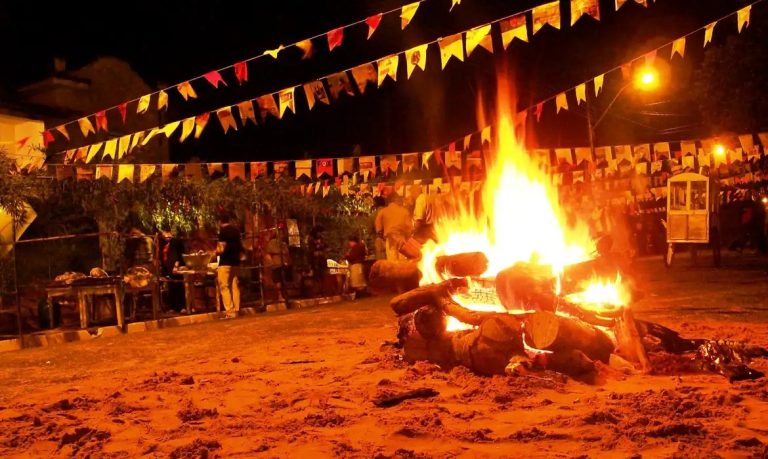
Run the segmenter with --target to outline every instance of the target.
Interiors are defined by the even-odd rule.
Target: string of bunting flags
[[[388,79],[396,82],[400,59],[405,58],[406,74],[408,80],[416,68],[426,70],[428,47],[438,45],[442,70],[453,59],[462,62],[479,47],[493,54],[492,27],[498,24],[504,50],[515,39],[526,42],[547,24],[557,29],[561,28],[560,2],[555,0],[449,36],[441,38],[307,82],[184,119],[116,138],[61,152],[69,161],[73,160],[89,162],[98,156],[119,159],[138,145],[144,145],[161,133],[170,138],[181,126],[180,142],[184,141],[192,135],[198,139],[207,126],[211,115],[215,115],[225,133],[234,131],[250,122],[257,124],[265,121],[268,115],[280,120],[288,111],[296,113],[296,88],[302,90],[309,111],[318,103],[327,105],[341,97],[355,95],[355,88],[362,95],[370,83],[378,88]],[[599,0],[571,0],[568,5],[572,8],[572,24],[585,15],[600,20]],[[94,114],[96,128],[87,116],[76,121],[85,138],[99,130],[106,130],[108,126],[106,113],[110,109]],[[138,99],[138,111],[142,113],[149,109],[151,95],[158,94],[158,106],[166,109],[169,102],[166,89]],[[402,27],[408,26],[422,0],[392,11],[401,11]],[[228,85],[218,70],[200,76],[215,87]],[[62,134],[66,139],[70,138],[66,126],[73,122],[47,130],[44,135],[45,146],[54,141],[53,130]],[[190,80],[175,86],[185,100],[197,97]],[[343,38],[343,27],[327,33],[329,50],[335,48]],[[247,80],[247,68],[238,63],[232,66],[240,84]],[[297,42],[295,46],[305,50],[305,56],[311,55],[311,38],[309,43]],[[370,23],[369,35],[374,32],[380,21]],[[121,118],[125,121],[125,110],[121,110]],[[115,150],[116,158],[112,152],[112,144]]]

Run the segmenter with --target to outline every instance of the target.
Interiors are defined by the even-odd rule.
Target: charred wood
[[[445,274],[452,277],[458,277],[481,276],[488,268],[488,260],[485,254],[481,252],[464,253],[437,257],[435,264],[436,271],[440,274]]]
[[[554,352],[563,352],[573,350],[579,350],[592,360],[599,360],[607,363],[614,348],[613,342],[604,332],[589,324],[578,319],[559,316],[552,313],[541,311],[527,316],[524,320],[524,330],[526,342],[536,349],[547,350]]]
[[[378,260],[373,265],[370,272],[368,285],[370,290],[374,293],[399,293],[413,289],[418,287],[419,281],[421,275],[415,262],[401,261]]]
[[[515,309],[524,308],[545,311],[554,311],[557,299],[554,293],[554,279],[551,275],[550,267],[524,263],[519,263],[498,273],[495,283],[496,292],[503,306],[509,309]]]
[[[390,301],[390,306],[397,315],[403,315],[415,311],[423,306],[434,305],[439,305],[440,299],[445,298],[450,298],[450,295],[459,289],[468,287],[465,279],[450,279],[441,283],[418,287],[397,296]]]

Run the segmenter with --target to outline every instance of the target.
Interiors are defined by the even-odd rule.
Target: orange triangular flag
[[[561,25],[560,10],[560,2],[558,0],[533,8],[532,12],[533,28],[533,34],[536,34],[544,25],[548,24],[557,29],[560,29]]]
[[[493,53],[492,38],[490,34],[491,28],[491,24],[477,27],[469,30],[465,33],[466,45],[466,51],[467,57],[470,56],[473,51],[478,45],[490,52]]]
[[[373,64],[369,63],[368,64],[364,64],[351,69],[352,74],[357,85],[360,93],[363,94],[369,82],[375,84],[377,83],[377,72]]]
[[[295,87],[284,89],[278,93],[279,105],[279,118],[283,119],[282,118],[286,111],[289,110],[295,114],[295,99],[294,97]]]
[[[156,169],[156,165],[143,164],[139,166],[139,183],[145,182],[149,177],[153,175]]]
[[[69,142],[70,138],[65,125],[61,125],[57,127],[54,129],[63,135]]]
[[[180,138],[180,142],[184,142],[189,136],[193,132],[195,125],[195,117],[190,117],[182,120],[182,132]]]
[[[314,51],[312,42],[309,38],[296,43],[295,45],[303,51],[302,59],[307,59],[312,56]]]
[[[562,93],[558,94],[556,97],[556,113],[559,113],[561,109],[569,110],[568,109],[567,97],[565,92]]]
[[[197,116],[195,119],[195,134],[194,136],[196,139],[199,138],[206,126],[210,117],[210,113],[206,112]]]
[[[167,109],[168,107],[168,94],[164,90],[160,90],[158,94],[158,105],[157,109],[160,110]]]
[[[189,81],[180,83],[177,87],[177,89],[185,101],[189,100],[191,98],[197,98],[197,94]]]
[[[151,95],[145,95],[140,98],[138,104],[137,109],[137,113],[142,114],[146,112],[149,108],[151,99]]]
[[[254,125],[258,124],[256,118],[255,111],[252,100],[248,100],[237,104],[239,114],[242,124],[245,125],[248,121],[252,121]]]
[[[671,54],[670,58],[674,58],[675,54],[679,54],[682,59],[684,57],[686,40],[685,37],[683,37],[673,41],[672,46]]]
[[[584,14],[591,16],[599,21],[600,19],[599,0],[571,0],[571,23],[572,27]]]
[[[225,134],[229,131],[230,128],[237,131],[237,125],[231,110],[231,107],[226,107],[216,111],[218,117],[222,127]]]
[[[403,6],[401,10],[401,29],[406,28],[411,21],[415,14],[421,2],[415,2],[410,4]]]
[[[748,26],[750,21],[750,17],[751,9],[752,5],[749,5],[737,11],[738,28],[739,34],[743,29],[744,27]]]
[[[88,117],[85,117],[78,120],[79,126],[84,137],[88,137],[88,135],[96,132],[93,125]]]
[[[98,130],[102,130],[107,131],[108,129],[108,122],[107,118],[106,111],[101,111],[94,114],[94,115],[96,122],[96,127]]]
[[[329,51],[331,51],[335,48],[341,45],[343,38],[344,28],[342,27],[329,31],[327,34],[327,39],[328,43]]]

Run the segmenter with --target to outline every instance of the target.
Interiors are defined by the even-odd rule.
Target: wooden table
[[[214,280],[214,284],[216,292],[215,295],[216,311],[221,312],[221,306],[216,276],[216,271],[202,270],[186,270],[178,270],[177,273],[183,275],[183,280],[185,295],[185,305],[187,314],[192,314],[192,309],[194,297],[194,282],[202,280],[204,281],[207,276],[212,276]]]
[[[137,300],[136,296],[143,292],[150,292],[152,297],[152,308],[153,320],[157,320],[160,310],[160,291],[159,282],[156,280],[151,280],[149,284],[143,287],[133,287],[128,284],[123,285],[125,293],[134,295],[134,305]]]
[[[113,295],[115,302],[115,313],[118,327],[124,331],[124,314],[122,301],[123,291],[123,285],[121,281],[111,283],[95,285],[80,285],[56,286],[46,288],[50,324],[53,326],[53,304],[52,299],[56,297],[63,297],[67,296],[76,298],[80,315],[80,324],[83,329],[88,328],[89,323],[88,304],[88,297],[99,295]]]

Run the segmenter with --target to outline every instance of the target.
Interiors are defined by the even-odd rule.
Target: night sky
[[[476,130],[476,105],[480,98],[490,107],[497,68],[504,65],[515,78],[520,108],[571,86],[700,26],[746,2],[714,0],[658,0],[648,10],[630,1],[616,14],[611,0],[601,2],[602,22],[584,18],[573,27],[564,15],[562,30],[544,29],[529,44],[513,43],[508,50],[491,55],[479,49],[463,64],[453,62],[442,72],[436,47],[429,52],[427,72],[417,72],[405,82],[405,64],[402,60],[398,81],[308,113],[302,95],[297,104],[297,115],[255,127],[251,126],[226,136],[210,126],[200,141],[173,147],[171,159],[238,160],[290,158],[349,155],[358,144],[363,154],[394,153],[429,150]],[[407,3],[401,0],[209,2],[139,1],[110,4],[83,2],[3,2],[0,6],[0,40],[14,45],[4,47],[4,60],[14,71],[0,73],[0,80],[8,98],[14,87],[51,74],[53,56],[64,56],[72,69],[105,54],[125,59],[151,86],[176,83],[241,60],[283,44],[287,44]],[[198,100],[191,104],[172,97],[169,121],[304,82],[530,8],[543,1],[465,0],[449,14],[450,0],[426,0],[407,29],[401,32],[397,15],[386,17],[371,41],[366,41],[366,25],[346,30],[343,46],[329,54],[322,39],[316,40],[316,55],[303,62],[297,49],[284,52],[277,61],[263,58],[250,65],[250,83],[238,88],[232,74],[224,74],[231,86],[215,91],[200,87]],[[702,132],[690,101],[676,89],[684,88],[701,54],[699,40],[691,43],[685,59],[672,64],[673,84],[652,99],[627,98],[617,105],[599,133],[604,142],[626,142],[663,139],[679,140]],[[528,141],[543,146],[578,146],[587,143],[583,109],[563,115],[546,116]],[[657,120],[637,113],[648,107],[678,115]],[[682,126],[686,129],[664,130]]]

